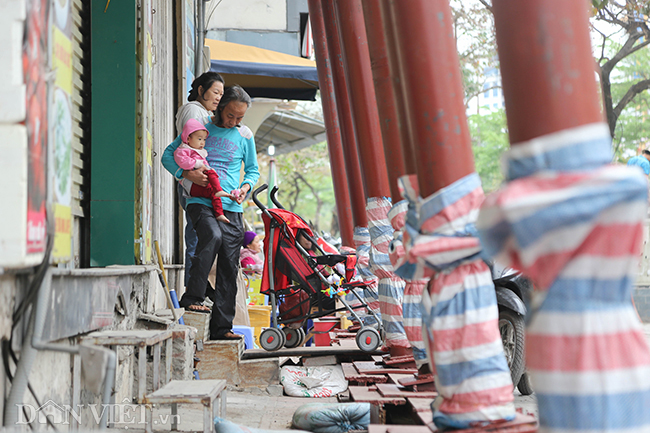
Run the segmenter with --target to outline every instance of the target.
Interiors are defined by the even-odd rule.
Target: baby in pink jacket
[[[206,160],[207,152],[204,148],[206,140],[209,134],[206,128],[198,121],[194,119],[189,119],[184,126],[181,136],[182,144],[174,151],[174,159],[178,166],[184,170],[191,170],[203,168],[208,169],[204,172],[208,177],[209,184],[205,187],[194,184],[192,184],[190,195],[194,197],[205,197],[211,199],[215,214],[216,219],[223,222],[230,223],[229,219],[224,214],[221,201],[221,197],[228,197],[234,199],[233,195],[223,191],[220,185],[219,179],[214,169],[211,168]]]

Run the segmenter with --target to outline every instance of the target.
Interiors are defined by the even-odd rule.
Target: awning
[[[326,130],[323,122],[300,114],[294,111],[288,110],[277,110],[270,114],[262,123],[258,128],[255,134],[255,141],[258,154],[262,152],[266,153],[269,145],[274,145],[276,150],[275,154],[282,154],[298,150],[326,140]]]
[[[314,100],[318,85],[316,62],[307,59],[278,52],[230,42],[206,39],[204,44],[210,48],[211,64],[211,71],[220,73],[224,78],[227,85],[239,84],[254,98],[267,98],[301,100]]]

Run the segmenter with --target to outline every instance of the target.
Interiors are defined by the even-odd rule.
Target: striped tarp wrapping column
[[[385,333],[385,343],[387,347],[396,347],[411,348],[404,329],[402,304],[404,296],[405,281],[394,274],[393,266],[388,253],[390,243],[393,238],[393,229],[388,220],[388,213],[392,205],[390,198],[381,198],[373,197],[367,199],[366,209],[368,221],[368,227],[371,240],[369,255],[368,268],[378,279],[379,304],[383,326]]]
[[[355,291],[366,303],[372,309],[379,314],[379,299],[377,287],[378,278],[368,269],[368,265],[370,246],[370,237],[368,228],[364,227],[355,227],[353,238],[355,245],[357,257],[357,277],[361,279],[366,285],[366,289],[355,289]],[[346,301],[353,307],[360,305],[356,297],[351,292],[345,296]],[[374,323],[374,319],[369,319]],[[371,321],[366,324],[370,325]]]
[[[400,267],[396,272],[406,278],[416,279],[430,277],[429,288],[422,293],[423,320],[426,331],[425,341],[431,364],[435,365],[438,396],[432,405],[434,423],[439,427],[466,428],[473,425],[514,419],[515,415],[512,383],[498,328],[498,311],[495,292],[489,268],[479,257],[481,246],[475,234],[474,224],[483,196],[479,176],[473,173],[444,188],[427,198],[419,198],[415,205],[417,219],[414,223],[407,217],[403,240],[408,264]],[[409,178],[402,178],[408,188]]]
[[[639,170],[623,166],[608,165],[611,160],[611,140],[607,124],[592,124],[544,136],[512,147],[507,156],[507,186],[486,200],[479,219],[480,235],[487,252],[500,262],[523,271],[535,282],[536,288],[545,294],[527,329],[527,364],[537,395],[541,432],[650,432],[650,352],[631,303],[631,290],[643,239],[642,222],[646,212],[647,183]]]
[[[406,335],[411,345],[415,361],[418,368],[428,362],[422,331],[422,312],[421,307],[422,293],[428,283],[428,279],[420,279],[412,281],[410,280],[405,280],[403,308],[403,318]],[[405,254],[402,242],[402,232],[406,221],[409,200],[402,200],[394,205],[388,213],[388,217],[394,230],[393,237],[389,250],[389,255],[392,263],[395,268],[399,267],[403,262]],[[406,196],[404,190],[402,190],[403,196]],[[410,200],[415,200],[415,196]]]

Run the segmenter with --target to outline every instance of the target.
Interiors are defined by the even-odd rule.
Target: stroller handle
[[[254,202],[260,210],[265,211],[266,211],[266,207],[258,200],[257,195],[267,189],[268,189],[268,185],[267,184],[263,184],[253,192],[252,197],[252,198]]]
[[[285,209],[283,205],[277,200],[276,195],[276,194],[279,189],[277,186],[274,186],[270,192],[270,197],[273,203],[280,209]]]

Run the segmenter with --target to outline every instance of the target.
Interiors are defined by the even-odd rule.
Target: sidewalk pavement
[[[227,410],[226,419],[236,424],[254,428],[277,430],[290,429],[293,415],[297,408],[304,404],[316,402],[329,403],[337,401],[336,397],[317,399],[282,396],[272,396],[263,391],[253,393],[249,392],[240,392],[229,390],[227,396]],[[179,430],[199,432],[203,430],[203,411],[201,406],[179,405],[179,413],[180,417]],[[515,406],[524,413],[537,417],[537,404],[535,395],[523,396],[515,390]],[[169,407],[163,407],[154,409],[154,420],[163,419],[171,413]],[[125,427],[132,432],[144,431],[143,425],[131,425],[127,426],[118,426],[110,430],[115,431],[119,430],[124,431]],[[170,424],[164,422],[154,427],[154,431],[170,431]],[[645,323],[643,327],[646,338],[650,346],[650,323]]]

